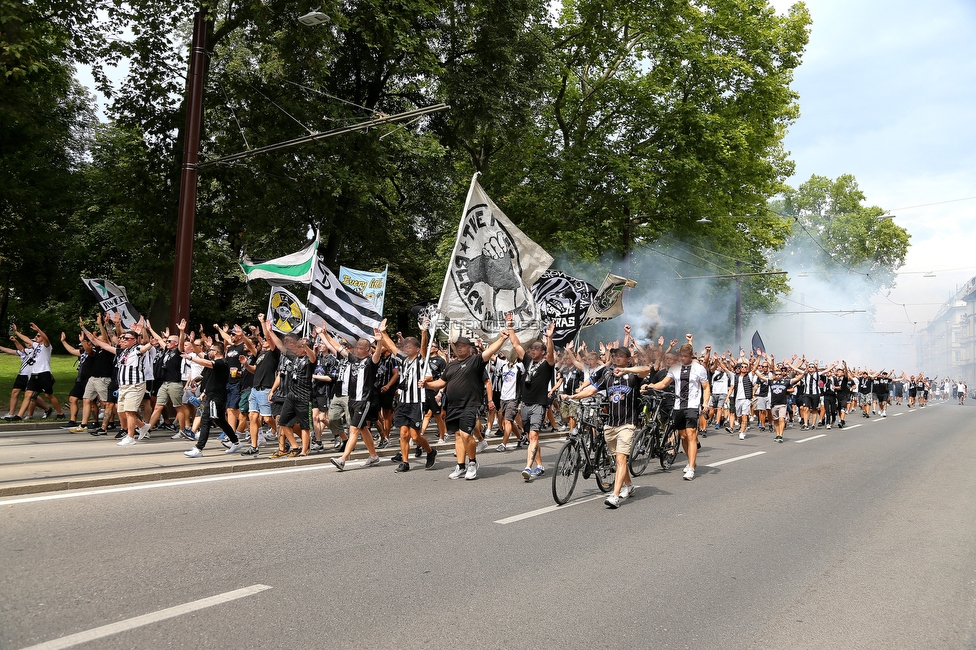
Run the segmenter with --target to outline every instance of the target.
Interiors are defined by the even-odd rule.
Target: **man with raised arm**
[[[473,434],[478,418],[484,390],[484,373],[488,360],[502,347],[509,337],[509,330],[503,330],[497,339],[480,354],[476,354],[470,339],[460,336],[454,344],[456,358],[447,364],[440,379],[425,377],[422,381],[423,387],[435,390],[444,389],[445,418],[448,434],[456,433],[455,443],[457,459],[457,467],[448,477],[453,480],[464,478],[471,481],[477,478],[476,439]]]
[[[113,346],[85,331],[85,335],[93,345],[116,355],[116,362],[118,390],[117,409],[119,413],[121,429],[126,433],[117,444],[122,447],[136,444],[136,423],[141,422],[138,413],[145,395],[146,385],[145,366],[143,358],[152,346],[151,342],[138,346],[137,341],[143,329],[142,322],[136,324],[129,330],[124,331],[118,338],[118,346]],[[148,423],[142,423],[138,430],[142,438],[148,432],[149,428]]]
[[[686,334],[688,342],[680,347],[678,353],[679,363],[672,366],[663,380],[648,386],[656,390],[661,390],[670,385],[675,384],[675,402],[673,414],[673,425],[680,433],[685,452],[688,458],[688,463],[682,475],[685,480],[694,480],[695,474],[698,439],[698,425],[699,409],[702,403],[709,403],[710,389],[707,370],[694,359],[693,338],[691,334]],[[711,346],[705,346],[706,356],[710,354]]]
[[[555,362],[553,338],[555,323],[551,321],[546,330],[546,343],[537,340],[528,345],[528,350],[523,348],[513,328],[510,314],[506,323],[510,341],[523,367],[521,398],[523,406],[521,411],[523,430],[528,434],[527,464],[521,474],[526,483],[544,474],[539,436],[549,405],[549,388],[555,373]]]
[[[342,369],[341,384],[342,396],[348,397],[349,426],[349,436],[341,458],[332,458],[331,462],[340,471],[344,470],[345,465],[355,448],[358,439],[361,434],[369,454],[364,464],[366,468],[380,463],[371,434],[365,425],[373,400],[378,398],[374,386],[376,369],[385,346],[379,333],[387,328],[385,318],[378,329],[374,329],[374,335],[377,339],[375,349],[370,353],[371,342],[367,339],[359,338],[351,352],[347,353],[347,362]]]
[[[30,327],[35,333],[33,339],[29,338],[16,329],[16,325],[11,326],[14,334],[22,340],[25,346],[24,353],[30,369],[30,373],[25,390],[25,396],[19,412],[19,418],[23,419],[34,396],[43,393],[50,401],[53,409],[59,420],[64,417],[60,404],[53,392],[54,378],[51,372],[50,362],[52,351],[52,346],[49,338],[37,325],[31,322]]]
[[[200,458],[208,440],[212,423],[216,423],[231,442],[231,446],[223,453],[232,454],[241,450],[243,446],[239,441],[236,432],[226,418],[227,385],[230,374],[230,367],[224,356],[224,342],[214,340],[207,353],[209,359],[189,354],[182,355],[193,363],[204,367],[202,379],[203,398],[201,402],[201,422],[197,443],[183,454],[190,458]]]

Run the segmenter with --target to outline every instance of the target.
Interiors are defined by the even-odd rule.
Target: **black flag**
[[[765,354],[766,352],[765,346],[757,329],[752,338],[752,348],[749,353],[752,353],[758,350]]]

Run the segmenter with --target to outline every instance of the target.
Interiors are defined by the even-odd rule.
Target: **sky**
[[[911,246],[895,287],[888,296],[876,296],[875,331],[904,334],[878,334],[865,340],[893,362],[910,364],[915,357],[911,332],[925,327],[945,300],[976,273],[976,124],[973,119],[976,94],[976,5],[972,0],[855,0],[807,0],[806,5],[813,19],[808,47],[792,86],[799,93],[801,116],[791,128],[784,144],[797,168],[788,183],[795,186],[816,174],[834,178],[846,172],[855,175],[869,205],[877,205],[895,214],[895,222],[911,233]],[[817,316],[806,319],[805,330],[836,330],[837,317]],[[842,291],[834,302],[810,305],[825,310],[845,309]],[[771,2],[778,12],[785,13],[793,3],[783,0]],[[803,290],[803,278],[792,279],[796,294]],[[931,270],[935,278],[922,277]]]

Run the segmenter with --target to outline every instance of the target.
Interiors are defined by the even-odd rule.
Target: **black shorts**
[[[876,398],[879,403],[887,403],[889,399],[889,392],[880,392],[876,394]]]
[[[117,378],[113,377],[110,382],[107,391],[107,396],[106,403],[117,404],[118,400],[119,384],[118,386]]]
[[[698,430],[699,409],[695,408],[689,408],[687,409],[673,409],[672,415],[673,428],[677,430],[692,429]]]
[[[77,379],[69,393],[69,397],[73,397],[77,399],[83,399],[84,394],[87,383],[87,378],[83,380]]]
[[[368,408],[365,417],[365,422],[375,422],[379,419],[380,405],[378,397],[375,397],[368,402]],[[351,411],[351,405],[350,407],[350,413]]]
[[[461,431],[467,433],[472,433],[478,420],[480,407],[475,406],[466,408],[449,408],[446,412],[446,417],[447,433],[452,434]]]
[[[804,407],[812,409],[817,409],[820,405],[820,395],[805,394],[798,397],[797,400],[798,405],[802,408]]]
[[[37,374],[31,374],[27,382],[26,390],[30,392],[41,393],[48,395],[53,394],[53,388],[55,381],[51,372],[44,372]]]
[[[393,424],[393,428],[398,429],[405,426],[415,430],[419,431],[422,425],[423,415],[423,406],[419,403],[400,403],[397,407],[394,415]]]
[[[312,408],[321,411],[327,411],[329,406],[330,401],[328,395],[315,395],[312,399]]]
[[[156,397],[161,386],[163,382],[155,380],[146,380],[146,389],[147,397]]]
[[[12,389],[17,389],[22,390],[26,389],[28,383],[29,375],[22,375],[18,374],[16,378]]]
[[[363,428],[368,420],[369,421],[370,414],[374,409],[369,401],[361,401],[349,400],[348,404],[348,408],[350,416],[350,426],[359,429]],[[378,412],[378,405],[376,409]]]
[[[437,404],[436,397],[437,391],[426,391],[426,394],[424,406],[425,412],[430,411],[435,416],[441,413],[441,405]]]
[[[917,396],[917,389],[909,389],[908,392],[908,396],[912,398],[918,397]]]
[[[226,403],[228,409],[239,410],[239,402],[241,391],[240,382],[235,383],[226,383],[227,399]]]
[[[378,402],[380,410],[392,410],[394,407],[394,403],[396,396],[396,388],[391,388],[390,390],[384,393],[377,389],[376,393],[378,393]]]
[[[283,402],[281,401],[273,400],[271,403],[271,409],[272,417],[278,418],[282,412]]]
[[[838,404],[846,406],[851,400],[851,392],[841,392],[837,394]]]
[[[297,424],[303,430],[310,430],[311,414],[311,406],[310,402],[304,401],[298,401],[286,396],[281,411],[281,415],[279,419],[279,425],[290,428]]]

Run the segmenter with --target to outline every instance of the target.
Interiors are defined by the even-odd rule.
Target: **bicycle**
[[[644,473],[652,457],[659,459],[662,469],[666,471],[671,468],[680,448],[680,435],[671,425],[672,421],[669,414],[666,422],[659,416],[665,393],[651,389],[648,394],[642,395],[641,399],[644,405],[642,411],[644,423],[635,435],[628,461],[628,467],[632,476],[639,476]]]
[[[603,402],[602,397],[597,396],[578,401],[569,400],[575,405],[577,428],[569,432],[566,442],[561,449],[553,469],[552,490],[553,498],[558,505],[565,504],[571,497],[581,472],[585,481],[593,474],[601,492],[609,492],[613,487],[615,468],[615,462],[609,453],[603,433],[604,425],[602,414]]]

